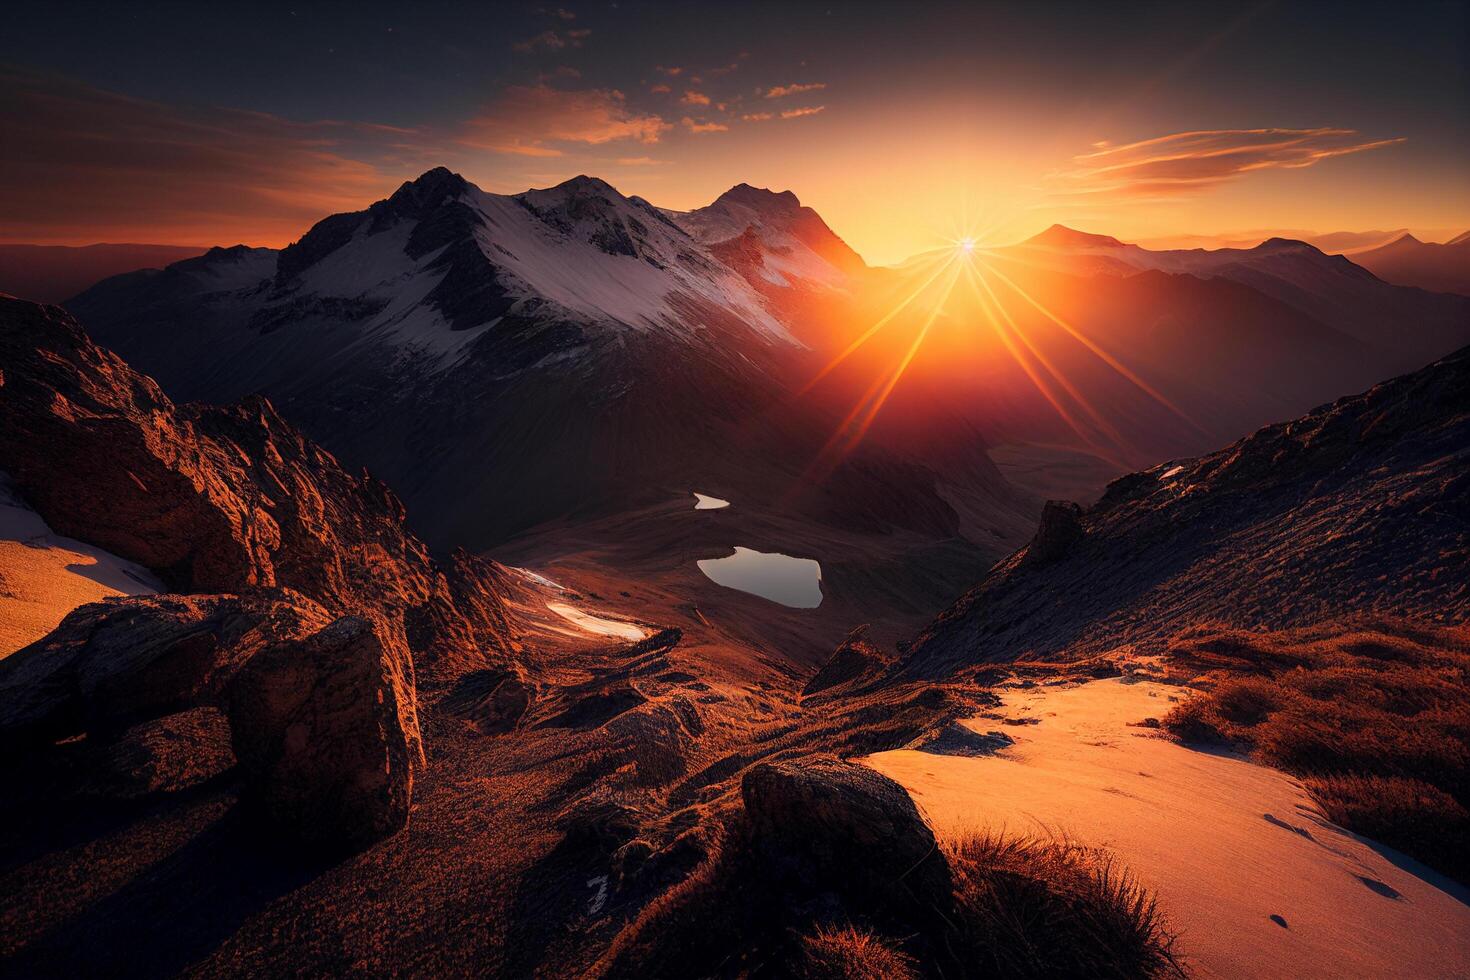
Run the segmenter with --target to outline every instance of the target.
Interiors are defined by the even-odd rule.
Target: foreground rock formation
[[[229,709],[235,752],[250,784],[251,803],[261,808],[268,819],[304,844],[333,849],[363,847],[405,825],[412,794],[414,768],[425,764],[409,658],[394,638],[381,635],[369,621],[348,615],[301,641],[278,643],[252,658],[229,693]]]
[[[460,552],[441,565],[406,527],[404,507],[390,490],[366,473],[356,477],[286,423],[263,397],[229,407],[175,406],[153,382],[92,342],[66,312],[0,296],[0,465],[50,526],[150,568],[179,594],[118,599],[76,609],[54,633],[0,663],[0,743],[10,747],[82,734],[103,738],[134,723],[201,706],[227,707],[236,751],[267,820],[300,841],[356,848],[401,827],[407,817],[415,767],[422,767],[415,660],[439,680],[507,661],[509,632],[498,567]]]

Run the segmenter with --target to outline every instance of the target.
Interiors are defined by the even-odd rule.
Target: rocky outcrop
[[[835,890],[858,907],[879,907],[895,901],[921,909],[943,909],[953,899],[950,871],[931,830],[902,786],[871,769],[831,757],[757,764],[744,775],[741,790],[754,847],[773,876],[791,881],[793,889],[815,892]]]
[[[168,595],[115,598],[77,608],[51,634],[0,662],[0,745],[10,751],[87,732],[103,737],[134,724],[198,706],[218,704],[239,669],[262,649],[304,638],[330,621],[321,607],[300,595],[282,591],[247,595]]]
[[[497,735],[514,730],[536,699],[536,689],[519,670],[492,668],[465,673],[439,703],[442,710],[463,719],[472,730],[485,735]]]
[[[285,422],[263,397],[228,407],[174,405],[154,383],[93,342],[65,312],[0,296],[0,464],[51,527],[149,567],[180,594],[109,600],[77,609],[52,634],[0,663],[0,747],[39,746],[83,731],[103,745],[128,726],[199,707],[226,706],[247,795],[267,821],[296,841],[333,850],[358,848],[401,827],[407,817],[415,768],[424,762],[418,727],[415,657],[440,681],[495,667],[513,671],[502,569],[461,551],[440,563],[406,527],[404,506],[388,488],[365,472],[355,476]],[[514,722],[529,703],[530,689],[505,688],[498,712]]]
[[[363,618],[343,617],[304,640],[272,646],[253,658],[230,689],[229,712],[234,750],[247,779],[247,802],[259,808],[267,820],[305,847],[334,851],[358,849],[400,829],[407,822],[415,769],[424,765],[410,657],[403,645]]]
[[[200,707],[144,722],[125,731],[116,739],[92,747],[86,758],[85,773],[79,791],[84,796],[115,800],[139,799],[161,793],[173,793],[196,787],[230,770],[235,764],[228,723],[222,712],[212,707]]]
[[[1049,500],[1044,505],[1037,531],[1026,548],[1024,561],[1033,564],[1045,564],[1061,557],[1085,534],[1081,521],[1082,508],[1077,504],[1069,501]]]
[[[802,690],[802,695],[808,697],[823,694],[853,693],[880,679],[891,665],[894,659],[863,639],[868,627],[860,626],[849,634]]]
[[[54,529],[145,565],[182,593],[234,593],[254,587],[290,587],[334,613],[363,615],[395,630],[410,615],[415,649],[453,669],[481,667],[505,654],[508,626],[492,563],[460,554],[441,566],[405,525],[405,508],[389,488],[366,473],[354,476],[283,420],[266,399],[254,397],[232,407],[175,406],[155,383],[88,339],[81,327],[62,310],[0,297],[0,419],[0,468],[9,472],[26,498]]]

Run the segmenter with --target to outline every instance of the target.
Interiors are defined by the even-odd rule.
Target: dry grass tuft
[[[819,926],[814,933],[801,937],[799,956],[793,972],[802,980],[915,980],[920,975],[916,972],[914,959],[900,950],[895,942],[881,937],[870,931],[850,926]]]
[[[1175,655],[1215,668],[1198,680],[1208,690],[1176,708],[1165,720],[1165,727],[1184,740],[1236,744],[1265,761],[1300,776],[1331,820],[1394,847],[1463,880],[1470,880],[1470,638],[1464,629],[1437,629],[1399,624],[1371,623],[1268,634],[1223,630],[1198,633],[1180,640]]]
[[[967,974],[1026,978],[1066,976],[1113,977],[1183,976],[1172,954],[1173,939],[1154,900],[1109,854],[1064,840],[1005,837],[982,833],[946,845],[946,853],[955,878],[956,900],[955,940],[964,948]]]
[[[684,882],[653,902],[616,940],[596,971],[599,975],[659,977],[749,975],[791,976],[815,980],[939,977],[1034,978],[1068,976],[1108,978],[1183,977],[1172,953],[1173,939],[1153,898],[1105,853],[1069,842],[980,835],[942,846],[954,883],[953,901],[936,916],[918,916],[905,926],[878,909],[840,904],[824,882],[810,882],[811,894],[792,894],[768,879],[737,832]]]

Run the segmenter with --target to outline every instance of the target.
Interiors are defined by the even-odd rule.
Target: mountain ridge
[[[994,566],[978,584],[910,643],[901,674],[936,678],[1005,658],[1078,659],[1125,647],[1135,654],[1161,653],[1175,632],[1201,622],[1249,630],[1306,626],[1333,619],[1341,611],[1463,623],[1470,605],[1470,479],[1465,465],[1470,438],[1470,347],[1431,365],[1323,406],[1302,418],[1270,425],[1224,449],[1200,457],[1167,462],[1113,481],[1099,502],[1087,509],[1051,502],[1030,545]]]

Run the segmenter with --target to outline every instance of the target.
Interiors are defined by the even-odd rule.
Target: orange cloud
[[[17,70],[0,69],[0,131],[26,136],[0,140],[0,227],[6,240],[45,242],[147,241],[168,244],[285,244],[326,214],[357,209],[393,190],[406,170],[424,162],[408,156],[387,161],[386,155],[417,142],[415,130],[327,121],[298,123],[265,113],[213,108],[183,108],[111,93],[73,80]],[[352,157],[372,153],[384,166]]]
[[[679,76],[685,69],[679,66],[670,66],[668,67],[660,65],[655,69],[668,76]]]
[[[825,107],[824,105],[803,107],[782,111],[779,118],[786,119],[796,118],[814,115],[824,111]]]
[[[1285,129],[1213,130],[1178,133],[1117,146],[1099,140],[1092,152],[1073,157],[1074,167],[1057,171],[1047,176],[1046,184],[1054,195],[1101,200],[1179,197],[1199,193],[1252,172],[1269,169],[1302,169],[1327,159],[1398,144],[1404,138],[1366,139],[1355,130],[1323,127],[1312,129]]]
[[[635,140],[649,144],[656,143],[668,124],[656,115],[638,113],[628,108],[621,92],[600,89],[564,90],[538,85],[508,87],[496,101],[469,123],[460,138],[462,143],[499,152],[541,157],[561,155],[562,150],[550,144],[561,143],[601,144],[621,140]]]
[[[826,88],[826,83],[810,83],[808,84],[796,84],[772,87],[766,91],[765,98],[772,99],[782,98],[791,95],[819,91]]]
[[[694,90],[686,90],[681,100],[685,104],[706,106],[711,103],[709,96]]]
[[[744,121],[752,122],[767,121],[774,118],[773,113],[767,112],[756,112],[742,115]]]
[[[689,117],[683,117],[682,124],[692,133],[699,134],[715,132],[722,132],[728,130],[728,126],[717,122],[697,122]]]

